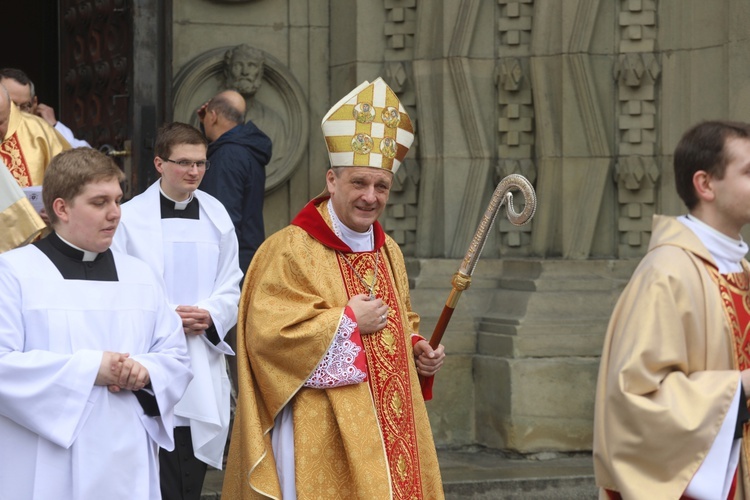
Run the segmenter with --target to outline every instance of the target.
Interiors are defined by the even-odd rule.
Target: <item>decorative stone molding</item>
[[[383,72],[384,79],[396,94],[412,120],[415,133],[415,140],[407,157],[395,176],[384,220],[384,230],[399,244],[404,255],[411,256],[416,255],[416,240],[420,173],[419,154],[419,124],[412,68],[410,62],[414,56],[414,37],[416,29],[416,0],[386,0],[384,6],[386,10],[385,34],[388,41]]]
[[[621,258],[642,256],[647,250],[651,225],[651,217],[654,213],[660,172],[655,158],[657,142],[656,130],[656,95],[661,69],[655,50],[656,30],[656,5],[654,0],[621,0],[619,18],[620,33],[619,56],[614,69],[614,77],[618,87],[618,129],[619,133],[618,156],[615,174],[620,212],[617,228],[619,235],[619,254]]]
[[[296,79],[289,69],[272,55],[263,52],[265,59],[265,67],[263,75],[263,84],[255,97],[267,108],[278,114],[284,126],[283,137],[271,137],[273,141],[273,154],[271,162],[266,168],[266,192],[270,192],[284,183],[298,167],[306,152],[309,134],[309,109],[304,93]],[[223,89],[224,54],[233,46],[216,48],[200,54],[182,67],[175,77],[173,88],[174,119],[195,125],[199,124],[196,114],[198,108],[217,93]]]
[[[478,95],[474,86],[474,76],[471,69],[471,44],[473,35],[476,28],[481,4],[481,0],[461,0],[448,47],[447,65],[452,85],[453,94],[457,101],[459,123],[464,132],[465,145],[469,160],[466,169],[466,183],[461,196],[461,203],[458,213],[458,223],[447,254],[452,257],[458,257],[464,255],[468,243],[473,237],[476,227],[486,207],[485,203],[488,183],[491,178],[492,160],[493,156],[486,126],[482,121],[482,96]]]
[[[416,29],[416,0],[385,0],[384,5],[386,12],[386,18],[384,29],[387,41],[387,48],[396,51],[402,51],[411,52],[414,46],[414,37]]]
[[[533,253],[539,255],[559,255],[564,259],[577,260],[590,258],[600,240],[600,232],[608,230],[606,217],[614,215],[607,198],[612,182],[611,172],[615,147],[611,122],[612,96],[601,82],[601,72],[598,68],[603,58],[598,55],[597,18],[609,14],[608,2],[597,0],[581,0],[574,2],[539,2],[534,11],[534,32],[532,38],[531,76],[535,108],[539,110],[535,127],[535,145],[538,174],[536,189],[540,203],[535,217],[532,238]],[[605,215],[600,218],[591,214]]]
[[[418,191],[420,179],[420,165],[416,160],[407,158],[395,174],[392,185],[384,223],[384,229],[399,245],[404,255],[411,256],[415,254],[416,244]]]
[[[444,189],[446,170],[444,166],[445,134],[446,123],[443,118],[445,108],[443,100],[444,91],[444,33],[442,24],[434,20],[442,19],[444,7],[443,2],[421,2],[417,15],[417,26],[412,67],[416,101],[418,105],[420,121],[430,125],[419,128],[418,138],[420,151],[419,160],[421,168],[419,196],[416,256],[428,258],[446,255],[449,239],[446,235],[446,193]]]
[[[498,158],[494,171],[494,183],[498,182],[504,177],[513,173],[521,174],[534,184],[536,177],[536,167],[534,161],[534,108],[532,84],[528,69],[531,46],[531,34],[533,15],[533,0],[498,0],[498,39],[497,54],[514,54],[497,60],[495,75],[495,82],[497,89],[497,128]],[[500,234],[500,254],[529,255],[533,222],[523,226],[514,226],[502,217],[497,227]]]
[[[500,46],[510,48],[516,48],[526,53],[530,47],[533,15],[533,0],[497,0],[497,3],[502,7],[498,21],[498,31],[500,34]]]

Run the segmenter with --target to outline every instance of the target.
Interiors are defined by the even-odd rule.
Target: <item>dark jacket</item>
[[[239,125],[226,132],[208,146],[207,156],[211,164],[202,181],[200,189],[210,194],[222,202],[233,221],[239,244],[240,269],[245,273],[255,252],[265,238],[263,215],[263,209],[266,173],[265,168],[271,159],[272,149],[271,139],[249,120],[245,125]]]

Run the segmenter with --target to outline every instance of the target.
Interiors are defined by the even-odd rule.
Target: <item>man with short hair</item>
[[[75,138],[73,132],[61,122],[56,119],[54,108],[42,103],[38,103],[38,98],[35,93],[35,87],[33,83],[26,74],[22,70],[14,68],[4,68],[0,70],[0,84],[4,85],[8,90],[12,101],[17,105],[20,110],[40,117],[58,132],[73,148],[80,147],[91,147],[87,141]]]
[[[208,194],[197,190],[210,165],[206,157],[207,143],[202,133],[191,125],[175,122],[161,126],[156,136],[154,165],[161,177],[144,192],[122,206],[122,219],[112,247],[144,260],[165,281],[169,303],[181,317],[195,376],[181,401],[175,407],[175,433],[176,447],[174,451],[160,450],[162,496],[164,500],[199,500],[207,465],[221,470],[230,420],[230,383],[226,369],[225,355],[233,356],[234,352],[225,341],[225,336],[236,323],[242,273],[239,268],[237,239],[231,219],[220,202]]]
[[[186,345],[178,315],[168,307],[161,282],[143,261],[109,249],[119,221],[123,174],[110,158],[93,149],[75,149],[56,156],[47,170],[43,199],[54,231],[43,240],[0,254],[0,450],[0,499],[95,498],[160,499],[157,447],[173,448],[173,409],[192,377]]]
[[[69,143],[43,120],[36,116],[21,112],[12,101],[6,88],[0,83],[0,157],[21,188],[42,185],[45,169],[55,155],[70,148]]]
[[[265,238],[263,211],[266,173],[265,168],[270,160],[272,151],[271,140],[252,122],[244,122],[244,100],[240,94],[229,89],[216,95],[198,111],[199,116],[207,138],[210,142],[208,149],[208,158],[214,168],[207,172],[200,187],[204,191],[219,199],[227,210],[234,224],[239,244],[239,268],[245,273],[255,252]]]
[[[708,121],[697,124],[684,134],[675,149],[673,163],[677,191],[689,213],[678,217],[654,216],[650,246],[614,308],[604,343],[596,396],[594,428],[594,464],[597,483],[608,498],[669,498],[724,499],[745,498],[750,491],[748,470],[747,401],[750,391],[750,354],[747,348],[750,337],[750,268],[744,257],[749,249],[739,233],[750,221],[750,124],[726,121]]]
[[[418,333],[419,317],[411,308],[408,279],[401,250],[376,221],[385,208],[395,173],[414,138],[411,121],[394,92],[381,79],[358,86],[329,111],[322,123],[331,165],[326,175],[327,194],[310,201],[287,227],[268,238],[253,259],[241,297],[238,330],[239,395],[222,498],[348,498],[441,499],[443,492],[437,458],[424,400],[432,395],[421,391],[419,376],[431,379],[442,365],[445,357],[443,345],[434,350]]]

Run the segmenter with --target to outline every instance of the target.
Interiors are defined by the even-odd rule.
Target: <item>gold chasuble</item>
[[[408,281],[402,255],[396,243],[375,223],[375,251],[354,253],[333,233],[325,205],[326,198],[312,200],[289,226],[268,238],[254,257],[243,288],[239,317],[237,346],[239,394],[222,496],[230,499],[282,498],[270,437],[275,418],[287,403],[293,406],[296,490],[298,499],[443,499],[442,485],[435,449],[413,357],[411,334],[418,331],[419,316],[411,310]],[[329,389],[314,389],[303,386],[330,347],[350,296],[370,292],[362,280],[372,285],[376,261],[378,266],[374,293],[390,307],[385,329],[362,337],[367,364],[368,381]]]
[[[42,233],[46,226],[18,185],[0,160],[0,253],[28,243]]]
[[[71,149],[70,144],[52,127],[40,117],[20,111],[15,105],[11,102],[8,129],[5,137],[0,146],[0,157],[18,183],[20,187],[42,185],[44,173],[49,163],[54,156],[65,150]]]
[[[594,465],[596,481],[604,497],[629,499],[679,499],[706,457],[725,418],[737,419],[727,413],[740,384],[740,368],[748,364],[748,308],[750,304],[746,275],[720,276],[714,260],[695,234],[675,218],[655,215],[649,250],[634,273],[615,307],[603,347],[596,398],[594,428]],[[748,481],[748,440],[743,438],[743,453],[739,468],[736,498],[745,498],[743,492],[750,492]]]

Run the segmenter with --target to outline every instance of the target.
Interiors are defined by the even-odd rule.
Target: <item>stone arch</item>
[[[263,83],[256,96],[257,100],[267,107],[278,113],[284,125],[283,138],[273,137],[273,154],[271,162],[266,169],[266,193],[280,187],[294,172],[303,158],[307,148],[309,133],[309,107],[301,87],[287,66],[265,51],[261,51],[265,58]],[[223,76],[224,54],[235,46],[224,46],[207,51],[195,57],[181,68],[175,77],[173,88],[173,99],[174,119],[198,126],[199,124],[195,111],[210,98],[223,89]]]

